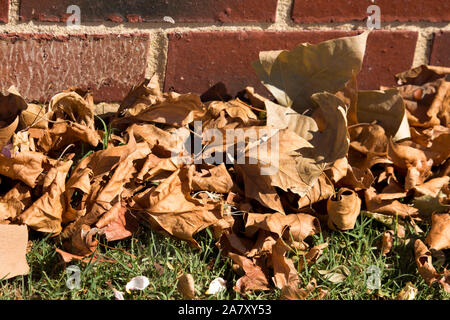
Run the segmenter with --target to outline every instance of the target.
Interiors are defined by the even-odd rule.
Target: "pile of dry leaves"
[[[368,32],[360,35],[327,41],[317,45],[301,44],[291,51],[263,51],[253,66],[274,99],[264,98],[248,86],[242,99],[202,102],[198,94],[162,93],[155,76],[131,90],[116,113],[96,120],[95,107],[91,94],[74,87],[53,97],[48,105],[29,104],[12,88],[7,96],[0,96],[1,143],[0,166],[3,193],[0,199],[0,241],[9,244],[8,252],[0,251],[0,257],[7,257],[11,263],[0,266],[0,274],[9,277],[27,272],[26,262],[20,266],[15,259],[25,255],[27,226],[42,233],[51,233],[64,247],[56,249],[66,262],[92,256],[102,236],[111,241],[126,238],[136,231],[140,223],[199,247],[193,235],[206,228],[211,228],[224,255],[232,259],[235,271],[242,276],[233,286],[239,292],[280,288],[286,299],[303,299],[316,287],[314,282],[301,289],[297,270],[302,270],[285,254],[290,250],[304,252],[306,263],[313,264],[328,244],[310,247],[305,239],[326,229],[335,232],[352,229],[361,210],[393,227],[383,237],[383,254],[388,254],[395,237],[404,240],[406,226],[413,226],[420,238],[421,225],[431,224],[431,230],[425,240],[415,240],[415,254],[418,271],[428,284],[439,282],[446,291],[450,292],[450,276],[446,269],[442,275],[433,268],[432,255],[450,247],[449,161],[450,147],[450,82],[446,80],[450,69],[425,65],[397,75],[399,87],[370,91],[357,90],[356,74],[361,70]]]

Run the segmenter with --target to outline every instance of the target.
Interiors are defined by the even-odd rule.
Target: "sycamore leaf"
[[[388,136],[392,136],[394,141],[410,138],[410,134],[405,107],[403,100],[397,89],[390,89],[383,91],[379,90],[365,91],[358,91],[357,114],[357,118],[360,123],[371,123],[374,121],[383,128]]]
[[[367,38],[369,33],[365,32],[361,35],[330,40],[314,45],[306,43],[300,44],[291,51],[284,50],[280,51],[261,52],[258,61],[253,62],[252,65],[262,82],[277,100],[279,104],[292,108],[301,114],[311,107],[311,95],[317,92],[326,91],[334,93],[343,88],[352,77],[353,73],[360,72],[365,51]]]

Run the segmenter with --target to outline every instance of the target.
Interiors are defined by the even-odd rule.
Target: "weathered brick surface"
[[[20,15],[22,21],[32,20],[49,21],[55,22],[64,21],[67,17],[66,10],[71,5],[78,5],[81,10],[81,20],[90,22],[110,20],[118,23],[123,22],[163,21],[163,17],[170,16],[177,22],[209,22],[213,21],[230,22],[246,22],[250,21],[273,22],[275,18],[277,0],[98,0],[94,1],[90,0],[21,0]]]
[[[9,20],[9,0],[0,0],[0,22],[3,23],[7,23]]]
[[[395,31],[383,30],[376,30],[369,35],[366,52],[361,72],[358,77],[361,89],[378,89],[380,85],[389,86],[394,86],[395,82],[394,75],[407,70],[411,68],[413,61],[418,36],[417,32],[399,30]]]
[[[295,0],[292,13],[292,17],[295,22],[306,23],[340,22],[356,20],[362,21],[368,17],[367,8],[374,4],[379,6],[381,10],[381,23],[385,22],[400,21],[404,22],[409,21],[430,21],[434,22],[445,21],[450,21],[450,1],[446,0],[379,0],[375,1],[367,0]]]
[[[432,46],[430,62],[431,65],[434,65],[450,67],[450,31],[442,31],[435,33]]]
[[[48,34],[0,34],[0,87],[4,92],[10,85],[15,85],[20,93],[28,100],[47,101],[55,94],[72,86],[79,86],[93,91],[95,100],[100,101],[121,101],[132,86],[143,79],[145,75],[146,61],[149,39],[147,35],[141,34],[56,36]]]
[[[249,85],[256,87],[259,92],[266,92],[251,66],[251,62],[257,59],[259,52],[264,50],[291,49],[301,42],[316,43],[330,39],[345,36],[356,35],[356,31],[307,31],[273,32],[254,31],[252,32],[200,32],[169,35],[169,48],[165,84],[166,91],[171,88],[179,92],[191,92],[203,93],[212,86],[221,82],[226,86],[229,94],[234,95]],[[417,33],[406,31],[375,31],[369,36],[367,48],[362,70],[359,76],[359,85],[361,89],[378,89],[380,85],[394,85],[394,74],[408,69],[412,64],[417,37]]]

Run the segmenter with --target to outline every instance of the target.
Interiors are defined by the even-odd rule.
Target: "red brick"
[[[3,23],[8,23],[9,13],[9,0],[0,0],[0,22]]]
[[[434,65],[450,67],[450,31],[440,31],[435,33],[432,46],[430,62],[431,65]]]
[[[282,49],[292,49],[298,44],[304,42],[316,43],[338,37],[356,35],[357,31],[305,31],[275,32],[254,31],[250,32],[217,32],[169,34],[169,43],[168,62],[166,71],[165,90],[172,88],[179,92],[193,92],[202,93],[212,86],[220,82],[224,83],[230,95],[234,95],[249,85],[256,87],[259,92],[266,92],[251,66],[251,62],[257,59],[260,51]],[[415,32],[396,31],[391,33],[384,31],[375,31],[369,36],[367,49],[362,71],[359,77],[359,85],[361,89],[378,89],[380,85],[394,85],[394,73],[408,69],[412,64],[417,36]]]
[[[162,22],[164,16],[170,16],[177,22],[249,22],[253,21],[266,22],[274,22],[276,12],[277,0],[160,0],[134,0],[130,1],[116,0],[57,0],[21,0],[20,15],[22,21],[34,20],[47,21],[63,21],[62,17],[66,12],[68,5],[78,5],[81,10],[81,21],[94,22],[109,20],[116,22],[129,21],[127,22],[157,21]]]
[[[356,20],[362,21],[368,17],[367,8],[374,4],[380,6],[381,16],[381,23],[385,22],[400,21],[404,22],[411,21],[428,21],[437,22],[450,21],[450,1],[446,0],[379,0],[375,1],[367,0],[295,0],[292,13],[292,17],[295,22],[304,23],[342,22]]]
[[[57,36],[49,34],[0,34],[0,87],[4,92],[10,85],[15,85],[20,93],[29,101],[47,101],[55,94],[72,86],[79,86],[83,88],[92,90],[96,101],[121,101],[132,86],[142,80],[145,76],[146,62],[149,40],[148,35],[140,34],[100,35],[83,35]]]
[[[396,82],[394,76],[396,74],[407,70],[411,68],[413,61],[418,36],[417,32],[400,30],[393,31],[385,30],[375,30],[369,36],[364,60],[362,70],[358,77],[359,85],[361,89],[378,89],[380,85],[387,86],[394,86]]]

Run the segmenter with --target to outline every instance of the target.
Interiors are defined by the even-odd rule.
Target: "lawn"
[[[61,263],[52,239],[32,232],[29,237],[33,245],[27,257],[30,267],[29,275],[1,281],[0,299],[48,299],[57,300],[114,299],[112,287],[125,293],[125,299],[140,300],[163,300],[184,299],[176,287],[177,277],[186,272],[192,274],[195,280],[196,299],[257,300],[271,300],[280,298],[280,290],[276,289],[266,292],[254,292],[243,296],[233,290],[233,286],[239,277],[232,269],[231,259],[223,257],[215,245],[215,241],[210,231],[206,229],[197,235],[196,239],[201,246],[200,250],[191,247],[186,243],[159,234],[141,226],[139,232],[130,238],[112,243],[107,243],[102,239],[99,248],[102,258],[112,262],[75,262],[68,264]],[[417,236],[408,229],[405,239],[412,239],[408,242],[395,242],[392,250],[386,257],[382,256],[379,246],[383,232],[388,229],[376,220],[361,214],[353,230],[345,232],[322,233],[309,238],[309,243],[314,245],[326,242],[329,244],[316,263],[302,270],[299,274],[304,286],[315,277],[318,287],[329,291],[323,299],[337,300],[350,299],[394,299],[405,285],[410,281],[418,290],[416,299],[430,300],[434,299],[448,300],[450,296],[439,285],[428,286],[417,272],[412,244]],[[81,284],[79,289],[68,290],[66,283],[68,276],[64,270],[71,264],[78,265],[81,271]],[[140,275],[148,276],[150,284],[144,291],[134,291],[129,294],[125,292],[125,285],[131,278]],[[213,296],[204,295],[210,283],[215,277],[221,277],[228,281],[227,290]],[[377,290],[370,290],[367,286],[369,277],[375,274],[367,272],[378,266],[380,273],[381,287]],[[304,258],[302,254],[290,251],[289,254],[297,267],[299,261]],[[307,299],[319,299],[316,289]],[[320,270],[334,270],[334,278]],[[437,271],[441,271],[443,267],[436,265]],[[443,265],[448,264],[448,260]]]

